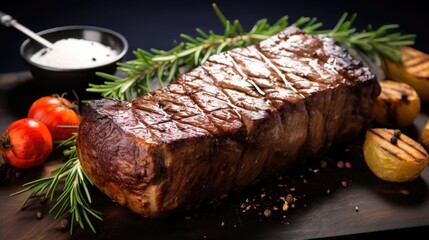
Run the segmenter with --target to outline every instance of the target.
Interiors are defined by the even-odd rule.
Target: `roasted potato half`
[[[409,137],[403,134],[398,130],[382,128],[372,128],[367,131],[363,147],[363,150],[365,161],[369,168],[376,176],[385,181],[394,182],[404,182],[411,181],[417,178],[428,164],[428,154],[424,148],[420,144]]]
[[[376,100],[373,111],[374,120],[378,123],[387,127],[395,127],[395,128],[408,126],[414,122],[420,111],[421,105],[420,99],[416,91],[412,87],[407,84],[388,80],[380,81],[381,88],[381,92]]]
[[[401,47],[401,50],[405,53],[401,59],[402,64],[398,64],[388,61],[384,62],[383,66],[383,70],[386,76],[390,79],[395,81],[402,82],[406,83],[412,87],[416,90],[419,96],[422,101],[429,101],[429,55],[411,47]]]
[[[423,128],[421,135],[421,141],[424,147],[429,150],[429,122],[428,120]]]

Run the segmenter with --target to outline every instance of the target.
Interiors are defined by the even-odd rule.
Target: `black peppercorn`
[[[394,135],[396,138],[400,138],[401,133],[402,134],[401,130],[396,129],[395,131],[394,129]]]
[[[408,95],[406,93],[402,92],[401,95],[401,100],[405,102],[409,101],[408,100]]]
[[[47,199],[44,195],[39,198],[39,202],[42,206],[43,205],[47,202]]]

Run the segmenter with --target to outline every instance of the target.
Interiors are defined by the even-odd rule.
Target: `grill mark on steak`
[[[225,55],[229,61],[233,64],[235,70],[247,81],[255,88],[258,93],[264,96],[265,94],[257,84],[250,79],[249,78],[240,68],[240,67],[229,54],[225,54]]]
[[[200,102],[199,98],[203,97],[206,95],[212,97],[212,101],[216,101],[216,105],[220,107],[215,111],[210,111],[211,109],[206,110],[206,106],[202,106],[202,111],[206,113],[211,122],[225,133],[229,134],[230,133],[234,134],[241,131],[242,127],[243,129],[242,117],[237,110],[238,106],[234,106],[230,103],[228,98],[221,89],[216,86],[211,78],[207,74],[203,69],[195,69],[188,75],[178,79],[176,83],[183,85],[185,90],[198,106]],[[198,78],[192,76],[194,73]],[[200,92],[204,93],[203,96]],[[225,122],[229,124],[225,125]]]
[[[145,216],[158,217],[189,206],[195,206],[204,201],[241,188],[258,179],[270,176],[287,169],[291,164],[320,155],[332,144],[354,137],[370,122],[373,103],[380,90],[374,76],[358,62],[354,61],[344,49],[335,45],[332,39],[321,36],[308,36],[295,28],[288,28],[277,35],[252,46],[233,50],[212,56],[199,67],[179,77],[171,84],[130,102],[103,99],[92,102],[84,109],[77,142],[79,156],[83,168],[91,177],[97,187],[119,203]],[[301,74],[302,69],[309,74]]]
[[[323,47],[317,46],[318,50],[314,50],[310,43],[301,47],[301,51],[295,51],[282,46],[287,45],[290,40],[297,42],[306,42],[307,36],[303,34],[298,34],[289,38],[285,41],[278,43],[283,40],[279,37],[275,37],[256,46],[259,51],[270,60],[272,60],[274,66],[278,67],[299,90],[303,94],[307,96],[314,95],[306,99],[306,105],[310,120],[308,129],[310,133],[306,144],[310,153],[322,151],[316,146],[322,146],[321,142],[327,142],[326,148],[330,146],[337,133],[340,132],[339,124],[354,126],[356,121],[362,121],[362,119],[353,119],[354,114],[350,113],[349,118],[343,115],[329,112],[336,109],[336,103],[331,101],[333,92],[329,89],[343,87],[339,84],[345,83],[348,84],[356,80],[356,76],[369,74],[367,69],[365,73],[360,67],[359,71],[353,72],[360,64],[356,61],[347,61],[342,58],[351,59],[351,58],[344,48],[334,45],[332,39],[321,36],[312,37],[312,39],[319,39],[323,43]],[[326,69],[330,70],[323,73],[324,76],[317,77],[318,73],[305,75],[291,74],[290,68],[284,68],[278,65],[290,61],[298,64],[303,62],[302,58],[306,59],[309,56],[317,57]],[[319,63],[313,62],[312,70],[323,69]],[[322,96],[322,101],[317,99],[313,101],[318,96]],[[325,92],[324,96],[316,93]],[[329,57],[322,53],[330,53]],[[329,80],[326,74],[331,74]],[[344,68],[351,69],[345,72]],[[340,71],[336,71],[340,65]],[[344,131],[350,131],[350,128]],[[346,123],[350,121],[354,123]],[[311,55],[311,52],[316,53]]]
[[[299,94],[297,90],[294,88],[292,83],[286,80],[281,72],[276,68],[272,64],[272,63],[261,54],[260,54],[255,46],[251,46],[246,49],[237,49],[231,50],[228,54],[237,62],[239,66],[242,70],[247,76],[251,76],[252,78],[257,77],[267,78],[267,79],[271,80],[271,85],[284,88],[286,90],[292,91],[297,94]],[[283,82],[283,85],[279,85],[278,82]],[[270,75],[275,76],[270,78]]]
[[[284,84],[280,81],[280,77],[275,77],[270,74],[275,74],[269,66],[260,58],[252,58],[247,54],[250,52],[245,49],[240,49],[236,51],[234,49],[228,53],[227,59],[231,59],[235,61],[234,67],[227,65],[227,71],[234,72],[239,74],[248,82],[250,81],[257,85],[260,90],[265,92],[263,97],[266,99],[268,105],[275,106],[276,104],[274,100],[280,100],[289,102],[293,101],[297,101],[303,98],[296,95],[296,90],[292,87],[290,87],[289,81]],[[283,98],[279,97],[273,97],[269,94],[271,93],[270,89],[273,90],[274,88],[278,92],[287,92]],[[246,82],[248,92],[242,90],[243,94],[247,94],[253,86],[253,84],[247,84]],[[251,95],[262,99],[262,95],[256,93]],[[262,78],[268,79],[268,83],[260,82]],[[265,110],[271,110],[268,108],[262,108]],[[248,64],[252,60],[252,65]],[[235,69],[238,68],[238,71]]]
[[[303,96],[308,96],[312,93],[326,88],[330,86],[325,83],[328,79],[321,81],[322,77],[307,63],[301,60],[297,60],[297,56],[291,57],[286,56],[281,54],[284,53],[279,49],[279,56],[272,57],[270,52],[267,52],[262,49],[257,49],[272,63],[273,67],[274,67],[280,71],[287,81],[289,81],[299,93]]]
[[[260,112],[271,110],[273,109],[270,103],[265,100],[261,95],[247,79],[246,76],[242,76],[239,71],[235,67],[233,63],[226,54],[219,54],[214,62],[213,59],[208,60],[208,66],[203,68],[206,71],[213,81],[215,85],[221,89],[229,99],[232,104],[239,107],[239,109],[243,109]]]
[[[219,104],[224,106],[219,109],[202,109],[202,110],[214,124],[223,129],[223,132],[229,135],[232,133],[238,132],[230,127],[231,117],[234,122],[233,127],[236,126],[238,130],[243,128],[239,115],[234,115],[228,104],[221,104],[225,101],[220,101],[228,98],[216,87],[210,88],[209,95],[219,100]],[[176,81],[184,86],[184,91],[196,102],[201,102],[195,99],[202,97],[197,95],[202,89],[199,87],[207,88],[204,86],[215,86],[208,77],[204,75],[203,71],[196,74],[202,79],[179,79]],[[239,163],[226,163],[222,165],[210,164],[209,172],[225,172],[225,174],[230,175],[230,182],[226,182],[223,184],[230,185],[234,181]],[[218,179],[214,176],[211,177],[207,172],[207,178],[202,182],[208,182],[202,184],[203,186],[210,185]],[[229,140],[233,146],[239,146],[235,141],[243,141],[239,136],[245,136],[245,134],[239,134],[233,138],[236,140]],[[212,156],[218,156],[223,153],[215,152],[208,154],[210,162],[217,158]],[[201,189],[199,194],[204,195],[209,195],[212,194],[206,190],[208,189]],[[217,186],[218,190],[224,188],[221,181]],[[165,204],[174,204],[170,197],[170,200],[165,201]],[[220,117],[218,116],[223,113],[227,113],[228,117]],[[241,155],[242,150],[234,153]],[[180,192],[184,190],[172,189]],[[241,124],[237,126],[238,119]],[[216,147],[212,148],[208,149],[217,149]],[[226,147],[219,146],[224,149]],[[228,156],[224,156],[225,159]],[[171,189],[166,191],[172,191]]]
[[[244,166],[243,162],[247,162],[242,159],[250,158],[248,157],[250,156],[243,156],[239,159],[242,160],[236,164],[239,166],[234,168],[239,170],[236,172],[238,176],[236,179],[244,179],[244,178],[239,176],[249,174],[248,171],[253,171],[254,175],[258,175],[262,170],[263,163],[261,160],[260,162],[256,161],[257,166],[259,166],[259,170],[255,171],[255,166],[248,167]],[[246,155],[251,155],[255,154],[251,152],[253,151],[247,150],[243,151],[246,153],[251,153],[253,154],[248,154]],[[246,184],[245,182],[240,182],[236,185],[242,186]],[[189,81],[182,81],[183,85],[188,85],[185,83],[192,83]],[[218,83],[220,82],[213,82],[215,86],[216,85],[222,85]],[[260,159],[266,159],[266,157],[262,156],[261,155]],[[277,122],[279,122],[279,117],[276,117]],[[226,68],[230,65],[226,64],[224,64]],[[201,73],[199,73],[198,76],[201,77]],[[230,74],[234,76],[237,74],[235,73],[234,74]],[[235,68],[231,68],[232,72]],[[178,83],[180,83],[181,82],[179,78]],[[216,81],[216,78],[213,79],[213,76],[212,79]],[[221,91],[224,88],[220,88]],[[282,133],[282,127],[280,127]],[[269,152],[271,151],[265,151],[267,152],[265,153]],[[240,170],[240,169],[246,169],[244,170]],[[199,102],[197,101],[193,100],[196,102]],[[204,112],[207,113],[207,111]],[[192,81],[193,82],[196,80]]]
[[[138,99],[133,101],[133,112],[138,118],[141,122],[148,126],[149,131],[155,136],[157,141],[163,141],[167,142],[184,137],[183,133],[178,129],[177,125],[173,122],[171,118],[159,105],[159,103],[156,99],[150,100],[144,97],[142,99]]]
[[[300,96],[304,98],[306,98],[292,85],[294,84],[288,81],[287,80],[285,76],[272,62],[259,51],[257,47],[254,47],[255,51],[268,65],[271,69],[273,69],[276,74],[282,79],[286,86],[287,86]]]
[[[223,82],[224,77],[237,76],[224,66],[220,68],[221,64],[211,65],[212,63],[208,61],[207,65],[213,67],[203,67],[204,70],[214,83],[224,95],[226,99],[230,106],[238,112],[245,126],[250,140],[253,135],[254,125],[259,123],[265,119],[268,115],[266,110],[270,110],[270,106],[266,104],[263,100],[246,95],[246,94],[235,89],[233,90],[228,89],[228,82]],[[240,98],[246,101],[246,102],[241,101]],[[258,104],[257,108],[255,108],[255,104]],[[240,81],[241,77],[237,80]]]
[[[302,61],[297,60],[298,56],[294,52],[283,49],[268,49],[260,46],[255,46],[261,54],[267,58],[278,71],[282,73],[298,90],[301,95],[311,97],[305,99],[305,106],[308,117],[307,136],[306,143],[307,149],[303,151],[308,156],[320,151],[326,139],[325,133],[326,129],[325,118],[323,112],[326,98],[330,98],[330,91],[324,82],[320,82],[320,78],[317,77],[317,73],[313,74],[301,74],[302,77],[298,76],[299,72],[295,69],[307,69],[308,73],[313,73],[310,66]],[[306,53],[307,47],[300,50],[305,53],[298,54],[301,56],[306,56],[305,51]],[[310,95],[315,92],[325,92],[325,94],[315,94],[321,97]],[[272,55],[272,51],[277,51],[280,57]],[[314,106],[313,102],[318,103],[318,106]],[[311,100],[316,97],[316,102]],[[283,68],[286,63],[287,68]],[[291,74],[291,72],[295,72],[297,74]],[[318,98],[322,98],[322,100],[317,100]]]
[[[202,186],[213,185],[222,192],[227,192],[234,186],[234,182],[236,178],[239,162],[243,151],[241,146],[243,141],[241,137],[246,135],[244,126],[240,119],[240,114],[234,115],[233,109],[239,109],[236,111],[247,111],[237,106],[230,106],[228,97],[207,74],[202,68],[191,71],[192,73],[185,75],[177,80],[176,83],[183,85],[186,92],[196,103],[200,102],[196,99],[202,96],[197,94],[204,89],[210,88],[209,95],[221,101],[220,103],[225,104],[221,109],[213,112],[207,111],[204,108],[204,113],[209,116],[212,115],[211,121],[216,121],[224,127],[225,123],[224,118],[217,117],[216,114],[226,113],[236,121],[240,120],[240,124],[235,130],[231,128],[227,121],[228,127],[224,132],[227,133],[225,142],[229,142],[226,144],[221,141],[214,142],[212,146],[213,152],[208,157],[210,162],[220,159],[229,158],[230,161],[219,164],[211,163],[209,169],[212,174],[207,174],[207,177],[203,181]],[[203,189],[194,190],[200,192],[201,196],[214,196],[215,194],[204,187]],[[222,175],[227,175],[227,178],[219,178],[219,173]],[[195,75],[199,78],[188,78],[192,76]],[[172,184],[172,186],[177,186],[176,184]],[[169,202],[165,204],[171,204]],[[231,134],[231,132],[236,134]]]
[[[175,82],[184,85],[183,92],[187,95],[198,105],[205,106],[205,108],[201,108],[201,111],[208,116],[211,121],[223,122],[225,126],[225,119],[230,120],[227,118],[216,118],[216,113],[223,112],[228,112],[235,122],[237,120],[237,116],[230,112],[229,106],[226,104],[219,109],[208,109],[205,103],[201,103],[199,98],[203,98],[199,94],[204,85],[215,86],[207,76],[205,77],[204,72],[200,72],[196,74],[201,79],[187,79],[188,81],[180,78]],[[231,169],[236,169],[238,164],[233,162],[228,164],[226,163],[222,165],[210,164],[209,165],[208,171],[206,167],[203,175],[207,175],[204,179],[198,178],[202,186],[205,186],[212,182],[216,182],[218,176],[217,172],[226,172],[227,175],[230,175],[229,179],[232,179],[228,182],[233,182],[235,178],[234,174],[236,171]],[[167,185],[165,191],[171,192],[172,197],[164,201],[164,206],[175,207],[174,196],[178,194],[186,195],[181,189],[178,193],[177,183],[169,185],[176,188],[171,190]],[[211,88],[208,95],[214,97],[216,96],[219,101],[222,99],[227,99],[225,95],[217,88]],[[217,157],[211,157],[219,154],[216,149],[215,143],[211,143],[211,147],[207,145],[206,149],[214,149],[210,154],[203,154],[210,162]],[[205,189],[191,189],[187,192],[197,191],[202,195],[208,195],[213,194]],[[175,171],[182,172],[184,177],[185,176],[191,175],[186,172],[189,168],[180,168]],[[188,185],[197,186],[189,179],[178,184],[179,186],[184,184]],[[239,158],[240,158],[242,150],[234,154]],[[217,187],[219,189],[224,188],[221,181]],[[224,184],[231,186],[232,184],[224,181]],[[219,146],[224,150],[226,146]],[[242,123],[238,128],[242,128]],[[191,77],[194,73],[190,73]],[[231,130],[230,126],[227,130]],[[244,135],[245,134],[240,134],[237,136]],[[228,158],[232,156],[224,156]],[[236,143],[235,146],[239,146]],[[174,182],[174,179],[170,180]],[[209,174],[211,171],[212,175]],[[232,139],[228,141],[233,141]]]
[[[291,86],[291,83],[282,78],[280,73],[271,66],[255,51],[249,51],[249,49],[230,50],[229,54],[237,63],[246,76],[250,79],[262,89],[266,95],[264,97],[276,108],[280,108],[288,102],[300,101],[304,96],[300,96],[297,90]],[[255,48],[249,48],[253,50]]]
[[[250,143],[255,142],[254,130],[267,118],[268,112],[273,109],[264,99],[256,98],[261,96],[257,92],[251,96],[246,92],[255,91],[247,81],[239,81],[244,78],[233,67],[233,65],[222,53],[214,58],[212,58],[207,61],[208,67],[203,67],[204,71],[209,75],[213,82],[226,97],[229,102],[239,113],[246,128],[246,140]],[[262,157],[257,158],[251,163],[245,159],[255,156],[255,149],[253,145],[248,145],[243,147],[240,156],[237,156],[232,167],[234,174],[230,177],[234,179],[230,184],[230,189],[241,188],[252,181],[253,177],[247,178],[243,178],[243,176],[256,176],[262,171],[263,165]],[[246,100],[250,99],[255,102],[248,104],[240,102],[240,97]],[[229,78],[230,79],[237,78],[237,82],[224,81]],[[235,84],[242,84],[242,86],[236,87]],[[230,85],[233,85],[233,89],[229,89]],[[256,109],[252,104],[258,105]],[[247,90],[242,91],[243,88]]]
[[[168,92],[159,92],[155,97],[160,105],[166,113],[166,114],[170,116],[171,121],[175,122],[180,129],[180,123],[188,126],[192,130],[200,131],[198,129],[199,128],[203,129],[211,134],[217,134],[219,130],[216,126],[215,127],[212,123],[203,112],[196,104],[189,104],[194,103],[193,99],[186,95]],[[192,125],[192,123],[199,123],[196,125]],[[181,104],[186,103],[188,104]]]
[[[320,35],[311,37],[294,30],[289,31],[297,34],[287,39],[282,39],[281,35],[269,39],[256,46],[260,52],[264,52],[264,55],[268,58],[273,57],[278,58],[281,56],[287,59],[293,58],[293,60],[300,62],[306,66],[321,73],[326,76],[326,74],[331,75],[337,75],[336,78],[343,77],[342,81],[354,83],[348,80],[351,76],[346,76],[339,74],[344,72],[344,68],[351,69],[359,68],[360,64],[358,61],[351,59],[349,54],[345,48],[335,45],[333,39]],[[302,44],[298,50],[289,49],[296,43]],[[306,77],[306,74],[294,74],[300,77]],[[315,64],[315,60],[319,61],[324,64]],[[356,75],[362,75],[361,70]],[[331,81],[325,82],[323,83],[331,83]],[[313,72],[309,71],[309,75]],[[313,75],[313,77],[317,77],[317,75]],[[292,43],[289,42],[293,39]]]
[[[180,144],[181,136],[176,136],[176,139],[167,139],[166,144],[163,152],[163,155],[166,161],[165,165],[170,168],[170,174],[174,176],[181,173],[184,177],[180,179],[168,179],[160,187],[165,189],[170,194],[160,197],[164,208],[172,208],[177,207],[177,202],[175,199],[181,195],[187,196],[194,192],[200,191],[200,189],[196,189],[199,185],[210,172],[212,168],[200,167],[207,165],[206,162],[210,162],[210,157],[209,150],[213,149],[211,139],[212,135],[204,131],[200,131],[200,126],[198,122],[193,122],[188,125],[192,130],[186,133],[188,141],[192,136],[191,144],[195,145],[190,148],[175,147],[175,145]],[[195,106],[194,110],[204,116],[206,116],[204,112],[205,109],[200,109],[197,102],[192,97],[188,97],[186,89],[182,89],[181,94],[187,104]],[[163,89],[155,91],[152,96],[162,107],[165,99],[170,100],[169,91],[163,91]],[[194,160],[186,160],[176,163],[173,153],[181,158],[185,159],[189,158]],[[194,147],[201,149],[199,152],[194,152]],[[200,169],[198,173],[191,173],[196,169]],[[168,108],[166,112],[168,114],[172,113],[167,111],[172,108]],[[211,124],[211,122],[207,120],[206,124]],[[198,136],[195,136],[195,132],[199,132]],[[176,93],[179,92],[177,86],[176,88]],[[191,186],[185,189],[183,186]],[[174,123],[179,127],[179,123]],[[166,101],[170,103],[174,101]]]
[[[278,139],[276,143],[264,145],[268,150],[262,152],[258,150],[254,151],[254,146],[248,147],[250,148],[244,151],[245,155],[240,159],[250,158],[251,155],[256,159],[250,167],[242,163],[247,163],[249,166],[249,161],[243,160],[239,161],[241,162],[237,179],[246,179],[244,176],[248,176],[257,175],[264,170],[268,172],[278,170],[273,163],[273,169],[267,170],[263,169],[264,162],[259,160],[271,159],[273,157],[266,157],[267,153],[271,155],[281,151],[286,153],[284,156],[296,156],[301,147],[297,147],[295,151],[288,149],[288,147],[293,145],[294,142],[285,142],[281,143]],[[248,56],[246,49],[237,49],[224,54],[229,54],[233,59],[235,53],[239,54],[241,58],[237,60],[236,67],[245,74],[248,79],[253,79],[253,75],[259,75],[267,71],[269,75],[273,73],[267,65],[261,58],[253,59],[253,65],[258,65],[253,68],[246,67],[242,60],[249,57]],[[276,111],[271,114],[270,120],[271,118],[274,123],[266,125],[272,126],[272,129],[265,129],[260,132],[267,132],[271,139],[274,138],[280,138],[285,131],[282,125],[277,123],[282,123],[281,117]],[[290,94],[288,99],[282,99],[283,101],[293,103],[302,99],[302,96],[297,95],[289,86],[291,84],[284,84],[284,87],[279,90],[282,91],[287,91],[293,93],[295,96],[291,99]],[[222,72],[226,71],[239,72],[231,66],[235,66],[232,64],[225,63],[221,61],[217,61],[216,64],[223,64]],[[274,78],[267,78],[275,82],[282,82],[280,79]],[[242,186],[247,183],[240,180],[237,184]],[[269,94],[264,96],[268,102],[271,100]],[[271,84],[272,88],[278,86],[277,84]],[[301,117],[301,121],[305,121],[306,117]],[[260,125],[256,119],[254,125]],[[295,142],[296,143],[300,144],[302,141],[300,140]],[[249,83],[248,88],[250,92],[251,87]],[[266,90],[263,86],[260,86],[261,89]],[[223,81],[220,77],[218,81]],[[214,72],[220,72],[215,69]],[[290,138],[294,140],[298,138]],[[256,96],[260,97],[262,96],[258,95]],[[271,152],[270,148],[273,148]],[[215,58],[219,59],[220,57]]]

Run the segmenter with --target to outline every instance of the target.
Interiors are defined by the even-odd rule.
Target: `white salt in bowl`
[[[37,33],[58,47],[39,58],[38,62],[31,58],[38,52],[43,51],[44,47],[39,44],[32,39],[28,39],[23,42],[20,49],[21,56],[27,64],[32,75],[35,81],[45,88],[51,89],[54,93],[59,93],[75,91],[82,94],[91,82],[99,84],[106,80],[97,76],[95,72],[101,72],[111,74],[116,72],[117,63],[123,61],[124,57],[128,50],[128,42],[122,35],[114,31],[103,28],[91,26],[65,26],[46,30]],[[97,49],[91,52],[92,49],[86,45],[90,40]],[[67,60],[65,55],[72,54],[76,55],[71,59]],[[114,52],[114,54],[106,53],[107,49]],[[60,49],[60,41],[64,43]],[[87,57],[92,60],[86,61]],[[53,61],[57,58],[58,61]]]

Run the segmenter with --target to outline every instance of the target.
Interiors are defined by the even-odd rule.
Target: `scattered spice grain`
[[[60,223],[60,227],[61,229],[65,229],[69,227],[69,223],[68,219],[64,218],[62,219],[61,219]]]
[[[270,217],[272,215],[272,211],[270,209],[266,209],[264,212],[264,216],[266,217]]]
[[[39,202],[42,206],[43,205],[47,202],[47,198],[43,195],[39,198]]]
[[[345,161],[345,167],[347,168],[351,168],[351,163],[347,161],[346,163]]]
[[[326,168],[327,166],[328,165],[326,160],[321,160],[320,163],[320,168]]]
[[[405,189],[402,189],[398,192],[401,193],[403,195],[408,195],[411,193],[409,191]]]
[[[395,136],[392,136],[390,140],[391,144],[396,145],[398,140]]]
[[[394,131],[394,135],[396,138],[400,138],[401,133],[402,134],[401,130],[397,129],[395,130]]]
[[[37,211],[36,214],[36,218],[39,220],[43,218],[43,214],[42,211]]]

